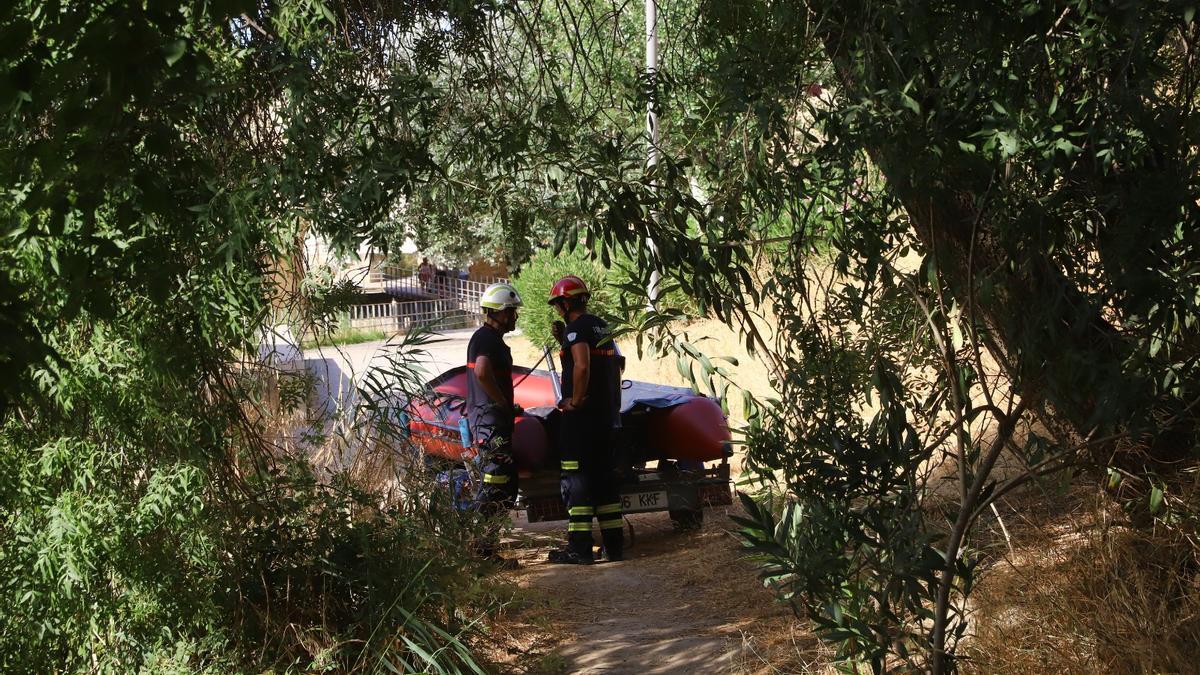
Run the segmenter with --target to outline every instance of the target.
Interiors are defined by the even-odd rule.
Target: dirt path
[[[551,652],[536,667],[514,662],[512,672],[552,672],[593,674],[632,673],[645,674],[806,672],[804,661],[815,659],[816,644],[786,608],[773,601],[773,596],[759,585],[752,568],[739,558],[736,541],[727,532],[734,527],[724,510],[709,510],[704,528],[693,532],[676,532],[666,514],[641,514],[627,518],[627,538],[630,525],[634,534],[625,561],[587,567],[552,565],[544,561],[548,550],[560,544],[562,523],[519,524],[514,553],[523,567],[512,574],[517,584],[537,599],[535,623],[553,635]]]

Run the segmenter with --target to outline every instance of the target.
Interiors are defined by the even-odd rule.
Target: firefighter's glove
[[[561,344],[564,343],[565,337],[565,324],[561,321],[554,321],[551,327],[552,335],[557,342]]]

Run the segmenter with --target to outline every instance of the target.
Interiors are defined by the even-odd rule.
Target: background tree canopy
[[[0,363],[20,375],[3,381],[5,527],[17,534],[0,561],[9,579],[5,641],[34,640],[10,618],[44,614],[29,594],[67,602],[37,640],[58,640],[49,662],[77,652],[100,581],[127,573],[119,558],[49,545],[37,532],[84,532],[58,523],[98,488],[75,467],[115,467],[104,486],[119,504],[141,500],[157,474],[194,482],[193,518],[238,498],[237,390],[227,388],[228,371],[284,296],[298,240],[311,228],[347,249],[365,240],[385,246],[404,234],[465,245],[481,234],[518,264],[537,248],[580,240],[604,268],[620,257],[644,277],[657,268],[704,312],[741,327],[748,347],[772,366],[779,400],[744,398],[750,463],[787,499],[750,503],[746,535],[782,592],[852,658],[880,669],[896,664],[951,668],[977,561],[969,533],[994,498],[1046,474],[1081,468],[1142,517],[1190,537],[1196,509],[1180,478],[1195,465],[1199,192],[1195,7],[1185,2],[1000,2],[987,5],[833,2],[676,2],[662,4],[663,66],[653,81],[640,73],[642,14],[627,3],[559,0],[538,3],[236,2],[122,4],[18,3],[0,12],[1,101],[8,119],[0,166],[8,194],[0,267]],[[666,350],[675,312],[644,312],[630,280],[621,299],[629,327]],[[660,110],[662,161],[647,169],[642,114],[650,101]],[[188,550],[169,539],[141,538],[155,552]],[[1020,473],[994,475],[1001,452],[1016,459]],[[204,542],[193,560],[215,560],[218,537]]]

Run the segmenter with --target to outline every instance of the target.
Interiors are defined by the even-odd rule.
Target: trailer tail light
[[[715,483],[713,484],[704,484],[697,486],[698,497],[702,506],[719,506],[732,504],[732,497],[728,483]]]
[[[530,500],[526,505],[527,519],[530,523],[536,522],[566,520],[568,516],[565,505],[559,497],[549,497]]]

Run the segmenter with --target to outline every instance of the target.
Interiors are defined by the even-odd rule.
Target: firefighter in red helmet
[[[592,519],[597,519],[601,530],[604,556],[609,562],[623,559],[623,536],[618,477],[615,465],[612,438],[620,419],[620,357],[606,323],[586,310],[591,293],[582,279],[573,275],[561,278],[552,287],[549,302],[566,323],[555,322],[555,336],[561,344],[562,396],[559,406],[562,415],[559,444],[561,453],[561,490],[569,515],[567,548],[550,553],[550,562],[573,564],[592,564]]]

